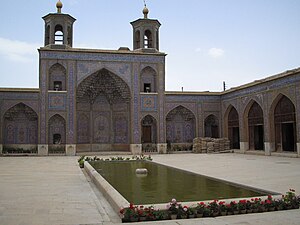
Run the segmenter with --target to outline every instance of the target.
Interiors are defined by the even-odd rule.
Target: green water
[[[130,202],[137,204],[148,204],[165,203],[169,202],[172,198],[176,198],[179,202],[196,201],[219,199],[238,198],[259,196],[269,194],[267,193],[257,192],[238,187],[224,182],[217,181],[213,179],[181,170],[150,162],[138,161],[127,162],[129,161],[111,162],[104,161],[100,162],[92,162],[91,164],[110,184]],[[135,172],[137,168],[147,168],[148,172],[147,177],[137,177]]]

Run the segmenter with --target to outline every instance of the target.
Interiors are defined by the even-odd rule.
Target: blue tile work
[[[40,104],[40,144],[46,144],[46,107],[47,109],[46,100],[47,91],[46,80],[47,80],[46,73],[46,61],[42,61],[41,64],[40,84],[41,91]]]
[[[136,144],[140,143],[140,133],[139,114],[139,95],[138,97],[139,89],[139,77],[138,66],[139,65],[135,64],[133,69],[134,71],[134,80],[133,85],[134,85],[133,110],[134,117],[133,118],[133,138],[134,142],[132,143]]]
[[[292,75],[285,77],[284,77],[271,81],[267,82],[243,89],[231,92],[227,94],[222,95],[222,100],[230,99],[251,94],[254,94],[260,92],[273,90],[278,89],[297,82],[300,82],[300,78],[299,74],[294,74],[296,75]]]
[[[125,81],[130,88],[131,86],[131,76],[132,72],[131,71],[131,67],[129,63],[113,62],[99,62],[95,61],[89,62],[84,61],[81,61],[77,62],[77,85],[81,82],[86,78],[93,74],[98,72],[103,69],[106,69],[113,73],[117,75]]]
[[[157,96],[146,96],[142,95],[141,98],[141,110],[144,111],[157,111]]]
[[[155,55],[156,56],[146,55],[122,54],[118,54],[98,53],[91,53],[77,52],[79,53],[73,52],[58,52],[46,51],[42,50],[44,51],[40,51],[40,58],[43,59],[48,59],[77,60],[98,61],[128,62],[138,62],[159,63],[164,63],[165,59],[164,55],[161,56]]]
[[[16,99],[25,100],[38,100],[39,96],[39,93],[28,93],[22,92],[24,93],[16,92],[0,92],[0,99],[5,100],[18,100]]]
[[[185,95],[175,94],[177,95],[173,94],[175,95],[166,95],[166,102],[192,102],[209,101],[217,101],[221,99],[219,95],[189,95],[183,94]]]
[[[74,72],[75,64],[74,62],[70,62],[68,66],[69,66],[68,77],[69,78],[68,83],[68,109],[69,113],[68,122],[68,129],[67,144],[75,144],[75,101],[75,82],[74,76],[75,76]]]
[[[49,110],[66,110],[66,93],[49,93],[48,98]]]

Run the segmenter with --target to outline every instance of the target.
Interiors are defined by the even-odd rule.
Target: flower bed
[[[270,195],[264,200],[260,198],[243,199],[238,201],[234,201],[228,202],[216,200],[208,202],[209,203],[200,202],[196,205],[190,207],[184,206],[175,200],[177,199],[172,199],[165,210],[156,209],[152,206],[146,207],[141,205],[137,206],[131,203],[129,207],[123,208],[119,211],[123,222],[131,222],[160,220],[177,219],[183,219],[194,218],[223,216],[230,215],[250,213],[253,213],[284,210],[293,209],[298,209],[300,201],[300,196],[296,196],[295,191],[296,190],[290,189],[287,193],[280,198],[275,199]]]

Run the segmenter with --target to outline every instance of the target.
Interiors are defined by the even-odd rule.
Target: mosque
[[[159,35],[160,21],[148,18],[149,11],[146,6],[143,10],[143,17],[132,22],[133,34],[133,50],[122,46],[118,50],[80,49],[73,47],[73,23],[77,20],[70,15],[62,13],[62,3],[58,0],[56,13],[50,13],[42,18],[45,23],[44,46],[39,49],[39,88],[0,88],[0,154],[25,153],[40,155],[50,155],[55,154],[74,155],[79,153],[121,151],[136,154],[147,152],[166,153],[173,150],[180,151],[190,150],[195,137],[227,137],[230,141],[230,147],[237,152],[268,155],[287,155],[300,158],[300,68],[288,71],[221,92],[170,92],[165,90],[165,53],[159,51]]]

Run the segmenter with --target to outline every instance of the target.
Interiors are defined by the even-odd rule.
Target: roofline
[[[219,96],[223,93],[221,92],[216,92],[204,91],[200,92],[192,91],[165,91],[165,95],[206,95],[215,96]]]
[[[161,22],[160,24],[159,20],[155,19],[150,19],[146,18],[148,19],[141,18],[137,19],[129,23],[132,25],[137,22],[139,21],[143,21],[147,22],[146,21],[156,22],[160,25],[158,26],[161,26]]]
[[[233,87],[227,90],[222,92],[222,94],[232,93],[232,92],[248,88],[261,84],[262,84],[273,81],[279,79],[289,76],[294,75],[298,73],[300,73],[300,67],[298,68],[292,69],[281,73],[269,76],[262,79],[256,80],[252,82],[242,85],[235,87]]]
[[[127,54],[138,55],[151,55],[164,56],[168,55],[166,53],[157,51],[158,52],[145,52],[141,50],[137,51],[127,50],[113,50],[97,49],[93,49],[75,48],[57,49],[52,49],[48,47],[41,47],[37,50],[40,52],[41,51],[49,51],[62,52],[66,52],[83,53],[81,52],[88,53],[96,53],[115,54],[119,54],[123,55]]]
[[[44,18],[44,20],[48,18],[46,17],[53,16],[66,16],[70,17],[73,21],[74,23],[76,20],[77,19],[68,14],[60,13],[48,13],[48,14],[42,17],[43,20]]]
[[[39,93],[40,91],[40,89],[38,88],[0,88],[0,92],[34,92]]]

